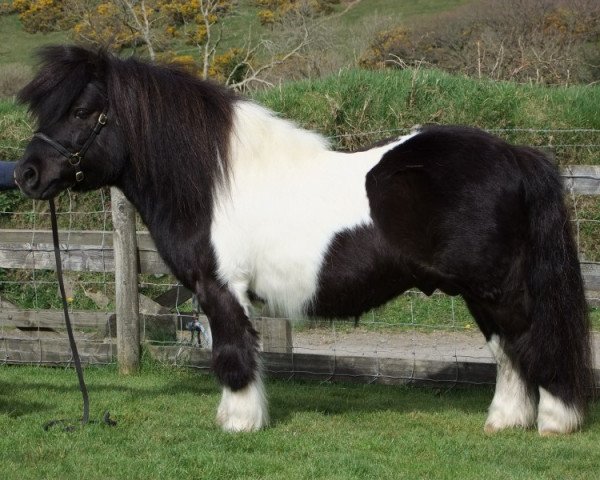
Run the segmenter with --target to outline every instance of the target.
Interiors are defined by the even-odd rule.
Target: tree
[[[206,43],[209,27],[220,21],[228,12],[231,6],[231,0],[116,0],[110,1],[88,0],[14,0],[13,5],[26,31],[33,33],[63,30],[71,31],[75,39],[89,44],[98,45],[113,51],[119,51],[125,48],[137,49],[143,46],[153,60],[158,52],[166,50],[170,40],[183,32],[190,42]]]
[[[40,32],[45,33],[52,31],[67,29],[71,26],[69,21],[70,17],[67,13],[65,2],[61,2],[53,0],[14,0],[12,5],[14,10],[19,13],[20,20],[25,30],[30,33]]]
[[[237,89],[245,90],[260,85],[271,85],[275,82],[268,78],[285,63],[306,61],[302,54],[318,38],[323,25],[313,19],[315,11],[323,11],[340,0],[288,0],[271,5],[278,11],[278,28],[269,32],[269,39],[249,33],[245,42],[241,45],[223,50],[220,43],[224,33],[224,21],[235,12],[235,0],[115,0],[111,1],[93,0],[13,0],[12,4],[27,31],[36,32],[63,30],[69,31],[77,41],[98,46],[116,52],[126,49],[145,54],[152,59],[180,62],[203,78],[212,77]],[[182,44],[190,45],[194,49],[182,52]],[[297,68],[288,70],[301,71]]]
[[[236,49],[230,49],[219,59],[215,59],[217,48],[221,39],[222,30],[218,31],[217,37],[215,37],[214,26],[230,12],[232,6],[229,0],[211,0],[183,1],[171,1],[166,8],[170,13],[171,19],[169,26],[171,32],[176,35],[178,26],[182,28],[188,44],[197,44],[200,56],[201,74],[202,78],[207,78],[212,64],[214,69],[219,67],[215,63],[219,64],[221,68],[229,63],[231,58],[236,55]]]

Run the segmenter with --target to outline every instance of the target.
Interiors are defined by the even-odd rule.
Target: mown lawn
[[[92,416],[97,417],[107,408],[120,424],[113,428],[95,424],[70,434],[57,429],[45,432],[41,425],[49,419],[73,416],[79,411],[81,402],[73,370],[0,366],[0,479],[58,478],[63,479],[176,479],[346,479],[394,478],[477,479],[596,478],[600,461],[600,406],[596,403],[584,431],[567,437],[540,438],[535,431],[513,431],[487,437],[481,428],[492,393],[489,388],[439,390],[386,386],[268,381],[272,420],[271,428],[257,433],[232,435],[220,432],[212,420],[219,397],[218,387],[212,378],[193,371],[148,367],[138,376],[120,377],[113,368],[89,368],[86,373],[91,398]]]

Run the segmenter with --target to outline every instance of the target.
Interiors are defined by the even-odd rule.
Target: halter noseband
[[[46,142],[67,159],[68,163],[75,169],[75,177],[76,183],[84,180],[84,174],[81,168],[81,162],[83,159],[85,154],[101,130],[107,122],[107,114],[108,106],[106,106],[99,116],[95,125],[80,150],[76,152],[72,152],[65,148],[62,144],[55,140],[40,132],[34,133],[33,137],[38,138]]]

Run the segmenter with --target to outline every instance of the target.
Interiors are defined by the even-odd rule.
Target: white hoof
[[[545,436],[568,434],[578,430],[581,428],[583,417],[582,413],[574,407],[566,404],[560,399],[554,396],[544,389],[539,387],[540,397],[538,415],[538,431],[540,435]]]
[[[499,367],[500,374],[498,378],[495,394],[489,409],[484,428],[485,433],[494,433],[509,428],[528,428],[534,425],[536,417],[536,408],[535,399],[531,391],[526,384],[521,378],[517,370],[510,368],[506,363],[503,367]]]
[[[535,421],[535,409],[533,405],[517,404],[512,408],[506,403],[501,406],[493,405],[490,406],[489,413],[484,426],[485,433],[495,433],[508,428],[522,428],[526,429],[532,426]]]
[[[250,384],[242,390],[233,391],[226,387],[223,390],[222,398],[217,411],[217,422],[226,432],[248,432],[260,430],[268,424],[267,402],[262,381],[260,378],[250,383]]]

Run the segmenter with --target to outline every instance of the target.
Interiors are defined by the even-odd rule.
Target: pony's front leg
[[[209,320],[213,340],[212,353],[212,367],[223,388],[222,398],[217,413],[217,421],[225,431],[257,431],[268,424],[267,404],[261,375],[258,354],[258,336],[240,303],[227,287],[219,284],[214,280],[198,286],[197,290],[200,303]]]

